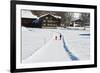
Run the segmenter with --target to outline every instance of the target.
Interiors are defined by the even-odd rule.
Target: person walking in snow
[[[62,37],[62,36],[60,33],[60,41]]]
[[[57,40],[57,36],[55,36],[55,40]]]

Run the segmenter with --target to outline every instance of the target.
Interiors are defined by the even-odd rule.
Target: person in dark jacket
[[[60,33],[60,41],[62,37],[62,36]]]
[[[57,40],[57,36],[55,36],[55,40]]]

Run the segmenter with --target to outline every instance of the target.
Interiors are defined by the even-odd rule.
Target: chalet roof
[[[55,18],[57,18],[62,19],[60,18],[62,17],[58,16],[48,13],[48,14],[41,15],[40,18],[44,17],[45,16],[50,15],[54,17]]]
[[[27,10],[22,10],[22,18],[39,18],[35,15],[33,15],[31,11]]]
[[[74,20],[74,22],[81,21],[83,20],[80,19],[72,19],[72,23]]]

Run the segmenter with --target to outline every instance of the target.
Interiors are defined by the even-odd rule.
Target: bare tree
[[[82,21],[81,26],[83,26],[84,27],[84,31],[85,30],[85,26],[89,26],[90,24],[90,13],[81,13],[80,18]]]
[[[73,17],[73,13],[71,12],[67,12],[63,15],[65,15],[65,26],[63,27],[69,26]]]

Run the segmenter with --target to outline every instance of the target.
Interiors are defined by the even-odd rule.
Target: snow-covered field
[[[90,56],[90,33],[89,29],[87,30],[80,30],[64,29],[46,29],[32,28],[28,28],[22,27],[22,63],[26,63],[43,62],[49,62],[60,61],[64,61],[81,60],[89,60]],[[62,39],[60,40],[59,36],[60,34],[62,35]],[[55,40],[55,36],[57,36],[57,40]]]
[[[66,44],[67,45],[69,50],[76,56],[77,56],[79,60],[88,60],[90,56],[90,40],[89,31],[85,30],[69,30],[65,31],[61,31],[64,36]]]
[[[33,54],[35,53],[33,52],[35,52],[48,42],[49,40],[52,36],[52,34],[48,31],[42,30],[42,29],[28,28],[22,27],[22,59],[26,59],[27,58]]]

